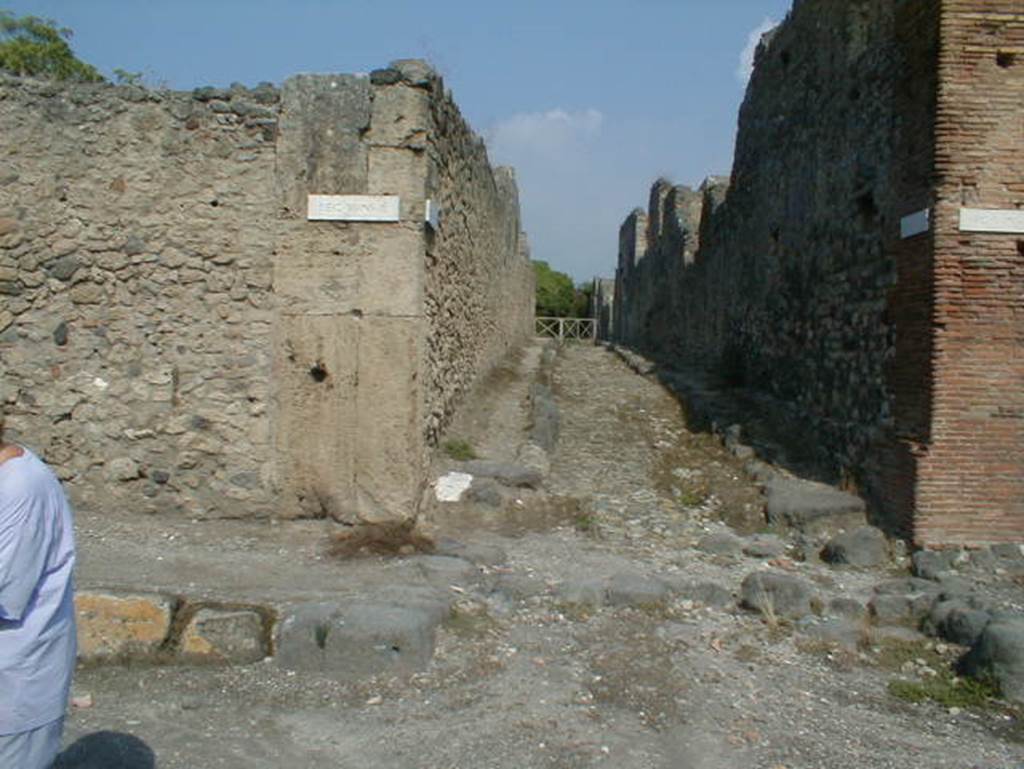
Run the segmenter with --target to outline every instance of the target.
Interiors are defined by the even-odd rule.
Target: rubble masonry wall
[[[518,278],[530,266],[522,256],[513,181],[491,172],[482,150],[433,73],[418,62],[401,62],[368,78],[344,75],[296,76],[283,85],[173,93],[103,85],[62,86],[10,78],[0,79],[0,126],[6,162],[0,172],[0,392],[13,434],[53,463],[79,507],[207,517],[331,517],[344,522],[409,519],[415,515],[423,487],[432,402],[443,401],[448,414],[458,405],[458,392],[441,394],[433,368],[453,370],[462,390],[527,333],[520,317],[489,322],[461,314],[462,322],[486,328],[465,336],[459,355],[434,338],[448,329],[428,322],[427,275],[448,260],[482,264],[448,274],[452,280],[488,281],[512,293],[505,303],[517,307],[532,303],[532,287]],[[459,251],[443,236],[462,219],[442,215],[435,234],[423,219],[435,163],[428,148],[436,144],[473,152],[474,179],[462,204],[469,212],[468,237],[482,246]],[[399,222],[307,221],[308,193],[400,195]],[[432,300],[443,314],[461,313],[444,294]],[[446,125],[432,122],[436,101],[454,116]]]
[[[795,420],[812,433],[814,461],[824,475],[865,495],[878,521],[927,545],[1024,539],[1024,453],[1022,449],[1020,240],[1006,235],[965,236],[956,226],[960,207],[1020,208],[1022,90],[1020,54],[1024,16],[1013,2],[850,0],[803,0],[762,44],[740,114],[735,159],[728,187],[712,179],[698,192],[656,183],[647,213],[631,213],[620,233],[618,338],[666,362],[703,368],[727,386],[756,387],[791,405]],[[931,208],[933,226],[914,236],[901,237],[901,218]],[[700,200],[699,223],[678,200]]]

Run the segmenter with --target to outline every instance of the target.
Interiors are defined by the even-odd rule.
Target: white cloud
[[[525,113],[516,114],[491,126],[485,133],[488,146],[500,161],[516,158],[522,158],[523,154],[548,155],[555,154],[582,141],[590,140],[599,135],[604,118],[601,112],[592,108],[573,112],[557,108],[545,112]]]
[[[746,44],[739,56],[739,62],[735,73],[738,81],[745,86],[753,71],[755,53],[763,35],[776,27],[778,23],[767,17],[748,34]]]

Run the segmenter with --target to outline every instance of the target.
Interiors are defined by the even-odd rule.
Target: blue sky
[[[74,30],[72,45],[78,55],[109,75],[114,68],[143,73],[149,83],[184,89],[209,84],[276,82],[298,72],[368,72],[398,58],[426,58],[440,71],[468,120],[487,140],[492,162],[516,166],[524,218],[535,258],[546,260],[578,281],[614,273],[618,225],[634,206],[645,206],[650,184],[661,174],[678,183],[697,185],[705,175],[729,173],[737,112],[745,88],[740,59],[768,22],[783,20],[791,0],[520,0],[513,2],[446,0],[69,0],[0,0],[0,8],[51,18]]]

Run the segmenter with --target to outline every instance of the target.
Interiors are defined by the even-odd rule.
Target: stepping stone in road
[[[766,514],[770,523],[781,523],[806,534],[832,534],[866,525],[865,503],[861,498],[820,483],[791,478],[775,477],[766,484]]]

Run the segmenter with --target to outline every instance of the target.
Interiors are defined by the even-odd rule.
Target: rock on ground
[[[835,536],[824,546],[823,559],[829,563],[862,567],[871,567],[880,565],[888,559],[888,544],[884,534],[875,527],[864,526]]]
[[[808,615],[813,611],[811,603],[814,593],[810,586],[800,578],[792,575],[769,572],[754,572],[744,579],[741,586],[741,597],[743,606],[756,611],[769,618],[773,617],[795,619]]]
[[[965,658],[964,667],[967,673],[975,677],[991,675],[998,684],[1003,696],[1019,703],[1024,703],[1024,614],[993,618],[985,627],[978,639]]]

